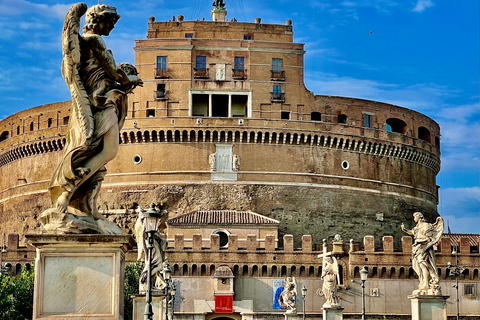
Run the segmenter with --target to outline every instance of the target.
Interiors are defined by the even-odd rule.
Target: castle
[[[135,64],[144,83],[129,99],[129,112],[120,136],[121,143],[118,157],[110,163],[98,202],[102,213],[131,235],[138,204],[159,203],[164,214],[163,222],[169,242],[168,257],[183,288],[178,293],[187,303],[177,305],[178,317],[188,319],[211,318],[212,278],[219,267],[227,266],[235,279],[236,319],[267,318],[278,314],[262,298],[272,290],[274,280],[293,274],[309,288],[307,310],[310,318],[319,317],[321,304],[314,288],[319,288],[321,260],[317,258],[324,239],[342,263],[342,299],[348,300],[345,313],[358,314],[358,269],[368,265],[376,293],[369,296],[372,314],[406,315],[398,293],[411,291],[416,282],[411,268],[408,238],[401,238],[400,224],[405,221],[412,223],[412,212],[421,211],[432,223],[437,215],[438,198],[436,176],[440,169],[440,128],[435,121],[416,111],[385,103],[354,98],[314,95],[304,85],[304,44],[293,42],[293,23],[288,19],[284,25],[264,24],[259,17],[252,23],[227,21],[222,10],[214,12],[213,21],[187,21],[181,16],[164,23],[149,19],[147,39],[135,40]],[[47,189],[52,172],[44,169],[56,167],[66,143],[70,101],[40,106],[19,112],[0,121],[0,176],[0,212],[0,234],[11,234],[3,260],[13,266],[33,260],[32,250],[19,247],[17,236],[39,231],[38,214],[51,205]],[[444,284],[451,281],[445,270],[453,244],[460,243],[462,262],[470,269],[464,279],[473,293],[478,286],[478,236],[466,235],[456,242],[447,237],[441,242],[439,266]],[[479,313],[477,296],[470,293],[472,304],[464,304],[471,314]],[[203,287],[211,289],[204,300],[194,296]],[[340,234],[346,242],[330,243],[334,234]],[[240,212],[248,218],[246,223],[237,223]],[[196,222],[185,223],[186,214]],[[220,214],[223,220],[207,220]],[[261,282],[263,290],[252,291]]]

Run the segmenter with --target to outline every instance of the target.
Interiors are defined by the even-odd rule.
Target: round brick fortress
[[[303,44],[294,43],[291,20],[285,26],[256,23],[226,23],[183,21],[157,22],[150,18],[147,39],[136,41],[136,66],[145,85],[129,97],[129,112],[119,138],[121,142],[118,156],[107,165],[107,173],[98,202],[103,213],[130,233],[136,218],[133,208],[159,202],[166,214],[163,220],[196,210],[249,210],[280,220],[280,234],[293,234],[296,240],[304,234],[311,234],[315,244],[338,233],[344,238],[359,241],[366,235],[391,235],[401,237],[400,223],[412,219],[413,211],[422,211],[430,222],[438,215],[436,176],[440,169],[440,128],[435,121],[415,111],[384,103],[352,98],[316,95],[306,89],[303,80]],[[38,215],[51,205],[48,192],[50,177],[62,157],[70,115],[70,101],[36,107],[13,114],[0,122],[0,233],[25,233],[39,230]],[[235,164],[219,170],[218,163],[222,156],[235,160]]]

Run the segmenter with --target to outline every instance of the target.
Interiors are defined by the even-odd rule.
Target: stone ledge
[[[70,235],[39,234],[26,234],[25,236],[28,242],[33,246],[39,248],[47,245],[58,244],[65,244],[74,245],[75,243],[82,244],[88,243],[92,245],[99,244],[105,244],[105,243],[121,245],[125,250],[129,250],[133,248],[135,244],[133,237],[129,235],[112,235],[92,234]]]

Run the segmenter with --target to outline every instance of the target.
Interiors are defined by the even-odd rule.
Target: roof
[[[198,210],[200,211],[195,211],[170,219],[165,223],[169,226],[187,226],[210,225],[220,225],[224,226],[241,225],[266,225],[277,226],[281,223],[279,221],[250,211],[222,210]]]
[[[479,246],[480,234],[471,234],[453,233],[444,233],[441,238],[449,238],[454,243],[460,244],[460,238],[468,238],[470,243],[470,246]]]

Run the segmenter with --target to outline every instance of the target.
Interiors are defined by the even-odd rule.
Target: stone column
[[[411,295],[407,298],[411,299],[412,315],[412,320],[447,320],[446,307],[446,301],[450,296],[434,295]]]
[[[323,320],[343,320],[343,312],[344,308],[340,307],[335,308],[335,307],[330,308],[326,307],[324,307],[322,308],[323,312]]]
[[[125,255],[126,251],[132,248],[134,243],[133,238],[128,235],[26,235],[27,241],[36,248],[33,319],[51,320],[60,318],[74,320],[88,319],[103,320],[112,320],[123,319],[124,309],[124,277]]]

